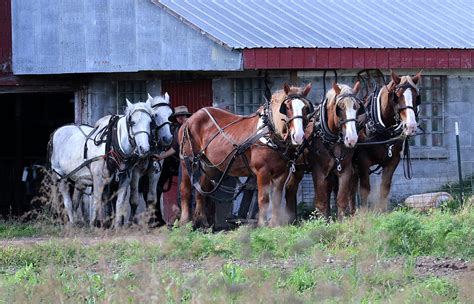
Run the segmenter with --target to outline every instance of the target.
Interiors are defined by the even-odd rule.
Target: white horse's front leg
[[[111,178],[106,165],[105,161],[97,161],[91,165],[91,171],[93,179],[93,198],[90,217],[90,224],[91,226],[95,225],[97,221],[101,224],[105,223],[104,222],[104,214],[102,198],[103,192],[106,185],[110,183]]]
[[[152,206],[156,209],[161,207],[158,205],[157,192],[157,187],[161,174],[161,169],[163,165],[163,161],[162,160],[158,162],[157,163],[159,167],[158,169],[154,167],[154,165],[150,166],[147,172],[149,183],[148,191],[147,196],[147,203],[149,207]]]
[[[115,223],[115,227],[117,228],[123,225],[128,226],[130,223],[131,209],[130,205],[131,183],[131,178],[128,173],[124,173],[120,178],[119,187],[117,194],[116,206]]]

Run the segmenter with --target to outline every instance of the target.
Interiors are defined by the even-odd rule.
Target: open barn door
[[[38,166],[46,165],[46,149],[50,134],[61,125],[74,122],[74,93],[35,93],[33,94],[1,94],[0,103],[2,107],[2,117],[0,124],[2,131],[2,149],[0,149],[0,216],[21,215],[32,209],[31,200],[36,194],[40,184]]]

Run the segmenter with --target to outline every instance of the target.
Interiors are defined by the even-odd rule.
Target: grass
[[[251,229],[246,226],[234,231],[215,233],[194,231],[188,226],[171,230],[161,229],[148,232],[126,231],[77,230],[78,237],[54,237],[47,241],[25,244],[7,241],[17,237],[42,235],[45,231],[58,231],[54,228],[2,222],[0,228],[0,303],[20,302],[113,303],[135,302],[196,303],[314,303],[315,299],[326,303],[354,302],[358,303],[439,302],[454,303],[474,301],[471,294],[472,273],[466,272],[456,278],[417,275],[414,262],[417,256],[457,257],[472,261],[474,254],[474,208],[467,206],[455,212],[438,210],[428,213],[400,210],[387,214],[361,213],[343,222],[329,223],[319,220],[306,221],[299,226]]]

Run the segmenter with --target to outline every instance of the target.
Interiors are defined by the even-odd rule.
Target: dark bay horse
[[[306,131],[307,145],[297,164],[297,169],[290,178],[286,186],[286,205],[290,223],[296,219],[296,195],[300,181],[303,177],[305,169],[309,169],[312,175],[314,187],[317,194],[315,198],[315,206],[322,216],[329,218],[330,212],[330,195],[333,188],[337,188],[337,217],[341,221],[350,205],[351,184],[354,172],[352,164],[352,158],[358,138],[356,126],[358,116],[363,108],[360,100],[356,96],[360,88],[360,82],[357,81],[353,88],[343,84],[333,84],[333,88],[327,92],[326,98],[317,111],[314,120],[309,123]],[[334,177],[338,186],[334,185]]]
[[[306,98],[311,89],[311,83],[302,88],[298,87],[289,87],[286,83],[283,89],[274,93],[269,104],[268,102],[254,114],[246,116],[237,115],[221,109],[210,107],[201,109],[191,116],[179,130],[180,154],[183,177],[180,187],[181,195],[181,213],[180,224],[186,224],[190,219],[190,199],[193,186],[197,189],[196,194],[196,205],[193,218],[194,227],[208,227],[212,220],[212,215],[206,216],[206,201],[205,192],[210,192],[215,185],[210,177],[218,175],[243,176],[255,175],[257,180],[259,213],[258,220],[259,227],[265,225],[267,212],[271,201],[272,205],[272,217],[269,225],[274,226],[279,225],[279,216],[281,205],[282,191],[289,172],[289,158],[294,148],[302,143],[304,138],[304,129],[308,121],[307,116],[312,110],[312,104]]]
[[[388,210],[388,196],[390,191],[393,175],[400,161],[403,145],[409,143],[404,140],[410,136],[415,135],[417,127],[417,113],[421,100],[418,86],[421,76],[421,71],[414,76],[399,76],[392,70],[390,82],[371,98],[367,101],[368,117],[365,129],[359,133],[359,141],[363,143],[369,141],[382,142],[387,141],[387,143],[372,145],[361,145],[357,147],[354,162],[356,173],[353,191],[354,195],[360,178],[361,207],[367,207],[370,190],[370,167],[376,165],[382,169],[382,179],[377,210],[382,211]]]

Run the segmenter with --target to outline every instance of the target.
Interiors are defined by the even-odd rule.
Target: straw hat
[[[187,107],[183,105],[182,106],[178,106],[174,108],[174,113],[170,116],[169,120],[173,122],[176,122],[176,117],[179,116],[185,116],[189,117],[193,114],[191,113],[190,113]]]

